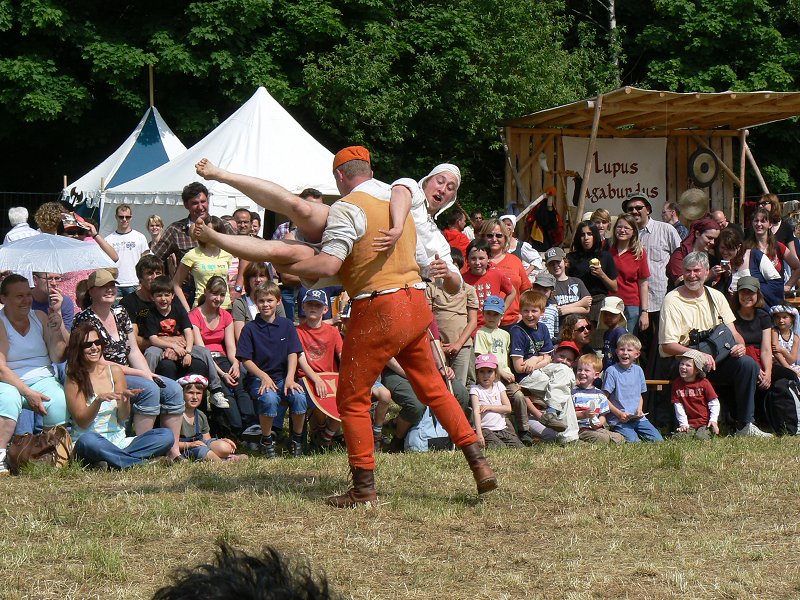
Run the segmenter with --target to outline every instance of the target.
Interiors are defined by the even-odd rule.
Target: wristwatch
[[[238,285],[234,287],[234,291],[237,293],[241,293],[243,289],[242,286]]]

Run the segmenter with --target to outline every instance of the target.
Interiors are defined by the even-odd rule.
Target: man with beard
[[[759,366],[753,358],[747,356],[743,339],[734,326],[735,316],[723,294],[704,285],[709,273],[708,256],[701,252],[691,252],[683,260],[683,284],[665,296],[660,316],[659,347],[661,358],[679,357],[689,350],[689,338],[691,329],[703,331],[716,327],[720,320],[729,327],[737,343],[723,360],[717,362],[713,356],[702,353],[709,370],[707,377],[714,384],[733,384],[733,393],[736,406],[737,436],[770,437],[754,424],[754,400],[759,372]]]

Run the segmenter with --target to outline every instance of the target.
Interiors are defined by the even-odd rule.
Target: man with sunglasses
[[[671,254],[681,243],[680,235],[672,225],[651,218],[652,206],[646,195],[640,192],[629,193],[622,205],[622,211],[632,215],[639,228],[639,238],[646,252],[648,264],[651,275],[649,279],[647,304],[641,306],[641,311],[648,311],[650,327],[639,335],[643,345],[642,351],[647,357],[645,372],[647,376],[652,376],[656,352],[650,351],[658,334],[659,315],[664,297],[667,291],[667,267]]]
[[[118,278],[118,295],[124,297],[134,292],[138,285],[135,267],[142,256],[150,253],[148,242],[144,235],[132,229],[132,207],[126,204],[121,204],[116,207],[115,214],[117,226],[114,232],[106,236],[106,241],[114,248],[118,255],[117,267],[119,271]]]

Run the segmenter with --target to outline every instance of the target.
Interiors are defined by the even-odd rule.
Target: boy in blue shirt
[[[528,375],[550,364],[552,359],[553,345],[551,336],[547,326],[540,322],[547,303],[547,297],[539,291],[531,290],[524,291],[520,297],[520,312],[522,320],[511,327],[511,353],[512,367],[516,375],[517,383],[521,381]],[[558,410],[553,407],[547,407],[538,420],[541,424],[556,431],[562,431],[566,430],[566,424],[558,416]]]
[[[617,362],[604,371],[603,391],[609,396],[611,412],[607,420],[612,430],[624,436],[627,442],[634,443],[643,440],[657,442],[663,441],[661,434],[649,421],[643,413],[643,395],[647,389],[643,370],[635,363],[641,352],[641,341],[633,334],[624,334],[617,342]]]
[[[281,300],[280,288],[271,281],[256,288],[253,294],[259,313],[254,320],[247,323],[242,330],[237,347],[236,356],[248,371],[245,386],[256,401],[262,432],[260,451],[269,458],[275,458],[277,454],[272,429],[273,420],[277,415],[279,402],[288,402],[292,430],[290,444],[291,456],[302,456],[302,436],[308,401],[303,388],[295,379],[299,354],[304,350],[293,324],[289,319],[276,316],[276,309]]]

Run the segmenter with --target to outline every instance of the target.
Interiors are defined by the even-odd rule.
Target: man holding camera
[[[683,260],[683,284],[666,295],[661,309],[659,339],[659,350],[662,357],[680,356],[690,349],[690,335],[693,330],[702,333],[712,330],[721,323],[727,325],[737,343],[732,347],[728,356],[717,362],[714,356],[704,353],[704,357],[709,368],[708,379],[715,384],[733,384],[733,392],[736,408],[737,436],[766,437],[772,436],[760,430],[754,423],[754,400],[759,372],[759,367],[755,360],[746,354],[743,339],[734,327],[735,316],[723,294],[704,285],[709,273],[708,256],[701,252],[690,252]]]

